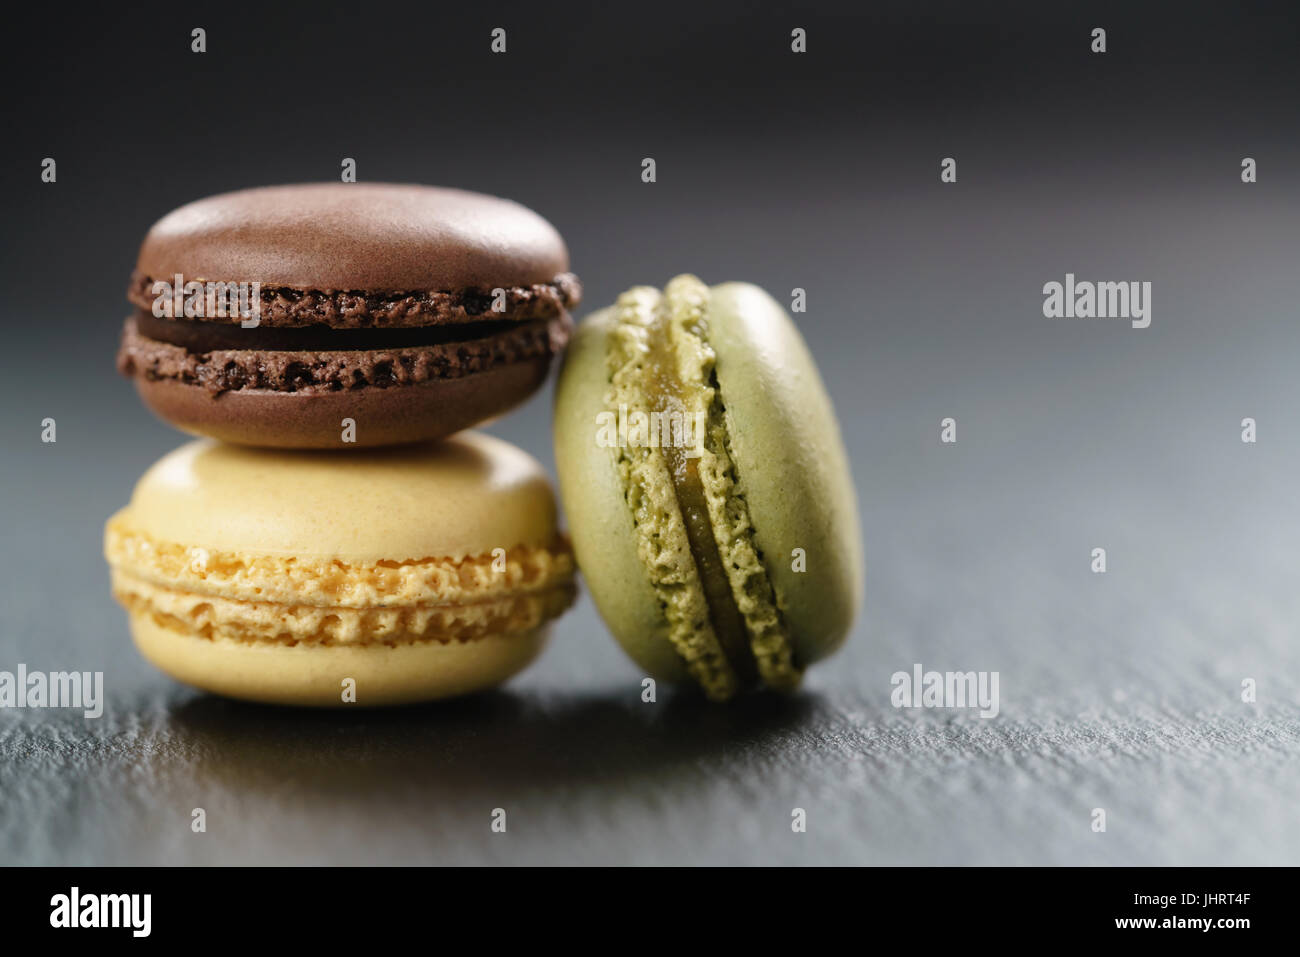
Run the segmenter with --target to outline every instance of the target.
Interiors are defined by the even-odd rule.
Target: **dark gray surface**
[[[413,65],[303,104],[298,134],[226,163],[203,151],[165,150],[120,133],[141,109],[141,76],[92,94],[64,76],[28,109],[30,151],[60,155],[60,183],[41,187],[26,156],[9,223],[0,408],[4,541],[0,562],[0,668],[105,670],[110,709],[98,722],[61,712],[0,712],[0,863],[418,862],[1295,863],[1300,859],[1300,591],[1297,573],[1300,150],[1294,140],[1295,62],[1270,21],[1246,35],[1215,19],[1111,31],[1121,83],[1076,51],[1078,24],[1020,18],[1011,26],[958,20],[928,31],[903,20],[820,26],[829,55],[797,67],[771,54],[751,86],[716,84],[735,70],[691,56],[709,29],[626,35],[587,15],[569,38],[609,73],[539,72],[529,59],[500,68],[534,83],[543,116],[566,117],[571,131],[522,150],[438,149],[445,127],[400,133]],[[595,309],[626,286],[692,270],[708,280],[751,279],[779,296],[807,287],[810,312],[798,317],[840,412],[859,490],[868,560],[867,609],[843,653],[812,672],[802,695],[716,708],[684,695],[641,704],[638,673],[609,639],[586,597],[559,624],[549,653],[505,690],[478,699],[386,713],[308,714],[225,702],[174,686],[135,655],[99,554],[102,525],[146,466],[182,439],[150,418],[110,367],[133,249],[149,222],[178,202],[231,186],[333,175],[338,156],[361,154],[362,178],[419,179],[504,193],[536,207],[564,232]],[[1152,281],[1155,318],[1146,331],[1111,321],[1050,322],[1041,316],[1042,284],[1072,271],[1082,278]],[[912,667],[1001,672],[1002,713],[994,720],[890,707],[890,674]],[[172,62],[157,109],[230,110],[267,138],[275,126],[253,91],[223,88]],[[491,428],[551,464],[548,394]],[[454,117],[460,145],[519,108],[484,78],[476,113]],[[854,28],[867,49],[923,58],[889,82],[878,63],[851,58]],[[787,19],[773,14],[720,46],[724,59]],[[353,30],[365,49],[394,28],[364,19],[315,30]],[[309,91],[288,63],[266,81],[284,97]],[[686,63],[680,86],[641,88],[645,78]],[[997,44],[1027,58],[1041,84],[1015,75]],[[346,144],[311,123],[330,116],[358,133]],[[959,157],[958,185],[937,183],[939,157]],[[641,155],[660,157],[660,183],[636,180]],[[1240,156],[1259,158],[1261,182],[1239,183]],[[939,420],[958,418],[959,443],[939,444]],[[1093,546],[1109,549],[1108,574],[1088,571]],[[50,114],[82,91],[98,108]],[[954,64],[967,35],[988,57]],[[1259,420],[1259,443],[1239,441],[1242,417]],[[58,444],[40,444],[43,417],[58,419]],[[791,808],[808,810],[808,833],[791,833]],[[207,810],[208,833],[190,833],[192,808]],[[1259,682],[1256,705],[1238,698],[1245,677]],[[490,833],[495,807],[507,809],[508,833]],[[1107,809],[1107,833],[1090,831],[1094,807]],[[233,71],[211,52],[202,70]]]

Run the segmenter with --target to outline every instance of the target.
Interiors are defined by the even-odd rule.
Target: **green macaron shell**
[[[800,334],[782,307],[760,287],[745,283],[728,283],[712,287],[709,311],[709,342],[716,354],[715,372],[725,407],[731,455],[743,486],[755,533],[797,661],[805,665],[831,654],[844,642],[861,603],[865,574],[856,496],[836,416],[815,363]],[[802,550],[803,564],[798,563],[796,549]]]
[[[588,589],[603,620],[630,657],[655,678],[676,683],[690,679],[685,664],[668,640],[668,625],[638,549],[638,538],[617,463],[618,449],[597,444],[598,419],[607,409],[607,341],[617,324],[614,308],[594,313],[579,326],[566,351],[556,393],[554,421],[556,464],[570,536]]]
[[[712,698],[726,699],[742,687],[718,644],[673,493],[672,469],[662,450],[613,449],[596,441],[597,423],[621,403],[640,409],[656,406],[655,361],[641,362],[639,350],[658,351],[661,365],[669,366],[681,392],[674,400],[686,413],[707,415],[707,439],[695,462],[714,538],[762,682],[787,689],[797,685],[803,666],[832,652],[843,641],[860,601],[863,573],[856,504],[838,426],[814,364],[796,329],[778,304],[757,287],[733,283],[711,289],[685,275],[670,282],[663,293],[640,286],[582,324],[571,343],[557,389],[555,439],[561,491],[579,564],[601,615],[626,651],[651,675],[668,680],[695,679]]]

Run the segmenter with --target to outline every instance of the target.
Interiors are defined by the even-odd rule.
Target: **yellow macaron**
[[[158,461],[138,482],[130,503],[109,520],[104,540],[114,595],[128,609],[134,642],[145,657],[178,680],[218,694],[264,702],[313,706],[398,704],[464,694],[497,685],[530,663],[545,643],[549,622],[571,603],[574,592],[572,555],[557,527],[554,494],[540,465],[526,453],[498,439],[469,431],[441,443],[339,453],[253,450],[203,440],[189,443]]]

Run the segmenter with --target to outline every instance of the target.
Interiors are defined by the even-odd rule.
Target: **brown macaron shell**
[[[364,448],[438,439],[502,415],[528,398],[545,382],[550,359],[533,359],[467,377],[435,380],[393,388],[365,388],[351,392],[295,393],[249,390],[228,392],[215,399],[205,388],[173,379],[136,379],[137,391],[144,403],[157,415],[183,431],[236,444],[289,449]],[[355,423],[346,442],[344,419]]]
[[[567,312],[582,296],[562,239],[546,220],[514,202],[464,191],[421,186],[340,183],[261,188],[211,197],[177,209],[156,223],[144,240],[127,296],[140,310],[126,322],[117,364],[155,414],[185,431],[247,445],[299,448],[363,447],[437,439],[502,414],[526,399],[544,382],[551,359],[566,345],[572,324]],[[256,327],[242,328],[238,316],[174,318],[152,312],[155,282],[173,283],[178,274],[184,282],[258,283],[260,309]],[[345,439],[345,418],[356,422],[352,438]]]
[[[265,187],[214,196],[182,206],[160,219],[150,230],[141,247],[135,270],[146,277],[170,281],[177,272],[189,280],[259,281],[265,286],[295,289],[393,291],[487,289],[548,283],[568,269],[568,252],[558,232],[541,216],[512,201],[467,191],[418,185],[328,183]]]

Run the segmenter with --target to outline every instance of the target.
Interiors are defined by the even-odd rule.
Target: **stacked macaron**
[[[109,520],[105,544],[115,596],[128,608],[135,644],[160,669],[195,686],[242,699],[305,705],[401,703],[472,692],[501,682],[531,661],[574,594],[574,552],[603,619],[631,657],[652,677],[695,685],[717,701],[751,688],[794,689],[807,667],[843,643],[862,597],[863,564],[855,496],[838,424],[815,364],[788,314],[757,286],[677,277],[663,290],[637,286],[579,326],[556,389],[555,454],[574,547],[558,532],[554,494],[537,461],[502,441],[461,430],[511,409],[535,391],[574,330],[569,312],[581,295],[562,240],[549,224],[522,206],[482,195],[428,187],[339,184],[258,189],[205,199],[164,216],[146,236],[128,294],[136,310],[126,322],[117,364],[158,416],[202,438],[162,458],[138,482],[130,504]]]
[[[568,542],[558,532],[553,491],[538,462],[505,442],[462,430],[506,412],[535,392],[569,337],[580,290],[561,238],[545,220],[517,204],[479,194],[420,186],[337,184],[264,188],[217,196],[181,207],[155,224],[143,243],[127,296],[136,308],[125,324],[117,364],[156,415],[201,438],[166,456],[140,479],[130,503],[108,521],[105,545],[115,596],[127,607],[137,648],[164,671],[199,688],[254,701],[315,705],[402,703],[465,693],[497,684],[525,666],[542,649],[548,625],[572,601],[574,569]]]
[[[336,183],[254,189],[204,199],[173,211],[155,224],[144,240],[127,295],[137,310],[127,319],[117,362],[151,410],[183,430],[246,445],[286,448],[368,447],[440,438],[507,411],[533,393],[544,380],[552,358],[565,346],[581,290],[559,234],[542,217],[510,201],[468,192],[419,186]],[[355,433],[342,435],[346,419],[355,421]]]

